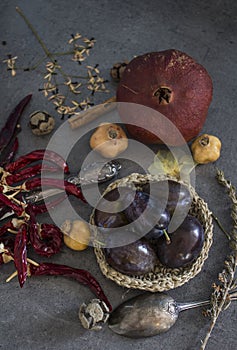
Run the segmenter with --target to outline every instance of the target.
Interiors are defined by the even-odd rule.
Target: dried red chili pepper
[[[12,175],[9,175],[5,177],[6,184],[9,185],[9,186],[35,176],[41,174],[41,172],[45,171],[50,172],[57,172],[58,170],[58,168],[54,166],[50,166],[45,164],[36,164],[36,165],[26,168],[22,169],[18,172]]]
[[[24,183],[23,188],[24,189],[28,191],[33,190],[39,188],[43,186],[49,186],[57,188],[64,190],[69,194],[73,195],[85,202],[87,202],[86,201],[79,187],[78,187],[74,184],[64,180],[48,178],[34,178],[28,180]]]
[[[29,272],[30,276],[51,275],[57,276],[60,275],[66,277],[72,278],[84,285],[88,286],[95,295],[101,300],[105,302],[108,307],[110,311],[112,311],[112,307],[98,282],[88,271],[81,269],[74,268],[69,266],[51,263],[42,263],[38,265],[40,266],[35,266],[31,264],[29,266]]]
[[[22,215],[24,211],[23,207],[17,204],[10,200],[7,196],[2,193],[0,193],[0,202],[4,203],[4,204],[10,208],[19,216],[21,216]]]
[[[12,142],[12,143],[9,144],[6,149],[4,149],[1,153],[1,159],[0,164],[3,168],[4,167],[11,162],[12,162],[15,155],[17,151],[19,146],[18,140],[17,136]]]
[[[67,164],[63,158],[60,155],[53,151],[40,149],[41,150],[36,150],[29,153],[25,155],[20,157],[15,161],[9,164],[5,167],[5,170],[11,173],[13,173],[18,170],[23,168],[28,165],[36,161],[43,160],[47,161],[52,162],[57,165],[59,169],[63,169],[65,173],[69,173],[69,168]]]
[[[29,240],[32,246],[36,253],[40,255],[49,257],[59,252],[61,248],[63,240],[63,234],[61,230],[55,225],[46,223],[40,224],[36,222],[36,214],[34,210],[34,206],[30,204],[25,211],[30,215],[30,219],[28,220],[29,230]]]
[[[1,253],[0,256],[0,265],[4,264],[4,260],[3,255],[5,253]]]
[[[57,206],[59,204],[64,201],[67,196],[65,195],[67,194],[62,194],[57,198],[49,202],[48,201],[46,205],[45,203],[39,204],[31,204],[32,209],[34,214],[36,215],[41,214],[48,212],[48,210],[53,208]]]
[[[13,221],[9,221],[7,222],[2,226],[0,228],[0,237],[6,233],[7,233],[9,229],[12,230],[16,228],[14,226],[12,222]]]
[[[30,226],[30,242],[32,246],[36,253],[40,255],[49,257],[59,252],[61,248],[63,240],[63,235],[60,229],[56,226],[55,225],[46,223],[40,224],[31,223]]]
[[[32,96],[31,94],[30,94],[23,99],[19,102],[19,103],[14,109],[9,116],[4,126],[1,130],[0,135],[0,152],[1,152],[8,146],[12,139],[12,138],[15,134],[17,124],[22,113],[24,109],[29,102]]]
[[[27,224],[23,223],[25,224],[22,224],[17,234],[15,239],[14,250],[14,262],[17,270],[20,287],[24,287],[23,286],[27,278],[27,251],[26,247],[27,243]]]
[[[0,220],[3,219],[3,218],[6,214],[11,212],[12,210],[4,204],[2,203],[0,203]]]

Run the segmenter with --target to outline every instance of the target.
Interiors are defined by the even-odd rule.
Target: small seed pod
[[[191,149],[193,156],[194,161],[199,164],[205,164],[216,161],[220,156],[221,146],[221,141],[216,136],[205,134],[203,134],[196,138],[193,142],[191,146]]]
[[[109,310],[106,304],[102,301],[98,299],[92,299],[88,305],[87,306],[84,302],[80,307],[78,315],[83,327],[86,329],[95,330],[101,330],[104,323],[105,324],[106,323],[109,317]]]
[[[121,78],[124,71],[125,70],[128,63],[128,61],[124,61],[126,62],[119,62],[114,64],[110,71],[110,74],[112,78],[116,81],[119,81]]]
[[[104,157],[107,158],[113,158],[125,151],[128,146],[128,140],[126,135],[123,129],[119,125],[111,123],[101,123],[96,130],[92,135],[90,139],[90,147],[99,153]]]
[[[62,224],[61,229],[64,235],[63,239],[66,246],[73,250],[80,251],[85,250],[88,246],[90,239],[90,232],[89,225],[85,222],[81,220],[75,220],[73,221],[67,220]]]
[[[55,123],[55,119],[47,113],[43,111],[36,111],[30,115],[30,120],[29,125],[31,129],[33,134],[38,135],[44,135],[48,134],[54,129]]]

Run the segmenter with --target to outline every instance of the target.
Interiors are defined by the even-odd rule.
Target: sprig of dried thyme
[[[54,104],[56,110],[63,118],[65,115],[70,116],[83,110],[88,108],[93,105],[93,97],[96,92],[108,92],[106,85],[106,80],[100,76],[100,72],[98,68],[98,63],[94,66],[88,65],[83,65],[89,55],[95,44],[95,39],[83,37],[80,33],[72,34],[70,39],[68,40],[69,50],[64,52],[51,52],[40,37],[37,32],[28,19],[19,7],[17,7],[16,11],[23,19],[39,43],[44,53],[44,55],[34,66],[25,68],[22,71],[31,71],[37,69],[40,65],[44,64],[44,70],[43,77],[44,81],[43,86],[38,89],[42,91],[45,97]],[[66,73],[58,61],[58,57],[66,56],[67,55],[72,55],[72,62],[76,62],[79,66],[80,75],[74,75]],[[16,75],[17,70],[21,70],[16,64],[17,57],[13,57],[8,55],[7,59],[3,60],[12,76]],[[85,98],[81,97],[85,95],[87,96]]]
[[[218,182],[226,188],[228,195],[232,202],[232,207],[231,216],[233,220],[233,227],[229,235],[230,239],[230,254],[226,258],[224,262],[224,267],[222,271],[218,277],[219,281],[218,284],[214,283],[213,286],[213,290],[210,301],[210,308],[206,312],[207,315],[211,317],[211,323],[208,331],[205,338],[202,342],[200,350],[204,350],[207,344],[219,316],[222,311],[226,310],[229,305],[230,305],[231,301],[236,300],[237,294],[237,279],[236,275],[237,265],[237,201],[236,190],[230,181],[226,180],[223,171],[217,169],[217,175],[216,175]]]

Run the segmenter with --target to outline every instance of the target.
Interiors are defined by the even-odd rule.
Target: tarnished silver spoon
[[[133,338],[138,338],[154,336],[167,331],[174,325],[178,318],[180,312],[189,309],[207,305],[210,304],[210,300],[196,302],[178,303],[170,296],[164,293],[156,293],[152,294],[147,293],[134,297],[118,306],[111,314],[108,321],[109,328],[114,332],[120,335]],[[236,301],[236,298],[232,299]]]
[[[118,174],[121,167],[120,162],[113,160],[115,161],[110,161],[105,164],[104,163],[96,162],[90,164],[86,167],[81,170],[79,175],[71,175],[65,179],[68,181],[78,186],[85,185],[97,184],[103,183],[112,179]],[[25,203],[36,203],[64,192],[64,190],[53,188],[55,189],[49,189],[41,191],[35,191],[30,193],[26,193],[22,198]]]

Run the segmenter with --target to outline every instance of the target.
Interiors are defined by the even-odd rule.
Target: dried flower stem
[[[53,53],[52,55],[43,41],[40,37],[35,29],[27,18],[24,14],[19,7],[16,7],[16,10],[18,13],[23,19],[27,25],[34,35],[37,40],[41,46],[46,55],[51,61],[53,63],[55,63],[55,58],[54,60]],[[64,77],[67,77],[67,75],[63,72],[61,68],[58,68],[58,69]]]
[[[232,202],[232,209],[231,216],[233,220],[233,228],[229,234],[230,240],[230,244],[231,252],[229,256],[225,259],[223,271],[219,275],[219,281],[220,281],[218,285],[214,284],[213,287],[213,292],[211,296],[211,308],[207,310],[207,314],[211,315],[211,323],[208,331],[202,343],[200,350],[204,350],[206,347],[219,316],[222,311],[223,311],[230,305],[231,301],[236,300],[236,295],[237,281],[236,277],[237,263],[237,199],[235,187],[230,183],[232,182],[226,180],[223,171],[217,170],[217,179],[220,184],[224,186],[227,190],[228,195]]]
[[[231,236],[229,234],[224,228],[222,224],[218,218],[219,217],[215,216],[212,212],[212,218],[214,219],[221,230],[226,236],[228,240],[231,240]]]
[[[54,104],[56,111],[61,115],[63,119],[66,114],[69,117],[83,110],[87,109],[94,104],[88,96],[84,99],[81,97],[83,92],[87,91],[91,97],[98,92],[108,92],[105,85],[107,81],[100,76],[100,72],[98,68],[98,64],[91,66],[87,65],[82,67],[82,63],[88,58],[90,51],[94,46],[95,42],[95,38],[90,38],[82,37],[81,33],[72,34],[68,43],[72,48],[64,52],[51,52],[39,35],[31,23],[19,7],[16,7],[16,11],[20,15],[39,43],[44,53],[44,57],[38,60],[34,66],[22,70],[27,71],[31,71],[36,69],[41,63],[47,59],[47,62],[45,66],[44,81],[43,87],[39,87],[39,91],[42,91],[45,97]],[[58,62],[57,58],[60,56],[65,56],[67,55],[72,55],[72,61],[78,64],[80,68],[86,70],[85,75],[77,74],[72,75],[66,73]],[[15,58],[9,56],[7,60],[4,60],[13,77],[16,73]],[[71,95],[80,96],[78,101],[73,98],[71,100]],[[61,88],[59,93],[59,87]]]

